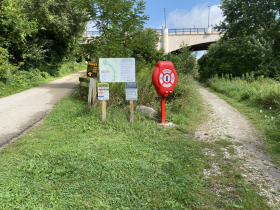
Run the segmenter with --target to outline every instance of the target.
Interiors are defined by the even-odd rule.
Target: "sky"
[[[220,0],[158,0],[146,0],[146,7],[145,14],[149,15],[149,21],[145,24],[145,28],[151,28],[160,29],[165,26],[164,9],[165,7],[166,21],[166,26],[168,29],[185,28],[208,28],[208,20],[209,10],[208,6],[210,6],[210,12],[209,25],[214,26],[223,20],[222,11],[218,6],[220,5]],[[88,26],[88,30],[94,30],[89,24]],[[198,57],[202,56],[203,52],[199,52]]]
[[[208,0],[210,1],[202,0],[146,0],[146,9],[145,13],[151,17],[145,26],[153,28],[160,29],[165,26],[164,12],[164,8],[166,8],[166,27],[170,29],[181,28],[194,28],[192,27],[200,28],[204,28],[208,27],[208,17],[209,11],[208,6],[210,6],[210,13],[209,24],[213,26],[223,20],[222,11],[218,6],[220,5],[220,0]]]

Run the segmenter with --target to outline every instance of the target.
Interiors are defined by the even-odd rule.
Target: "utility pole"
[[[164,8],[164,13],[165,25],[165,29],[166,27],[166,16],[165,9],[167,8]]]
[[[208,27],[210,27],[209,23],[210,17],[210,6],[208,6]]]

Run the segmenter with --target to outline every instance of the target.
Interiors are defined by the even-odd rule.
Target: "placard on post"
[[[131,112],[130,119],[130,123],[133,123],[134,119],[134,112],[133,101],[138,99],[138,94],[137,83],[126,83],[126,100],[130,101],[130,114]]]
[[[99,69],[100,81],[103,82],[135,82],[135,58],[100,58],[99,61]]]
[[[107,83],[99,83],[98,86],[98,100],[109,100],[109,84]]]
[[[102,120],[106,120],[106,100],[109,100],[109,84],[107,83],[99,83],[98,86],[98,100],[102,100]]]
[[[92,104],[94,103],[96,96],[96,80],[98,73],[98,63],[96,62],[88,61],[87,72],[87,77],[90,77],[89,93],[88,98],[88,109],[90,109],[91,105]],[[93,94],[93,99],[92,97]]]
[[[126,99],[127,101],[131,101],[138,100],[138,94],[137,83],[126,83]]]
[[[98,62],[96,62],[88,61],[87,72],[87,77],[93,78],[97,78],[98,74]]]

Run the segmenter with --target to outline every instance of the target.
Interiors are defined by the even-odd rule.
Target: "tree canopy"
[[[279,18],[280,2],[275,0],[268,1],[266,0],[250,0],[246,1],[240,0],[222,0],[221,8],[225,17],[224,21],[216,27],[219,31],[224,33],[223,37],[215,44],[209,48],[208,52],[200,58],[199,62],[201,77],[208,78],[217,74],[231,74],[234,76],[240,76],[243,74],[254,71],[255,75],[262,75],[272,77],[280,72],[280,67],[280,22]]]
[[[64,59],[72,54],[73,48],[75,48],[77,41],[82,35],[85,29],[86,24],[89,19],[86,10],[86,6],[85,2],[77,0],[43,0],[3,0],[0,4],[0,13],[1,17],[0,22],[0,46],[9,52],[9,62],[16,64],[20,62],[24,63],[25,69],[35,68],[41,66],[55,65],[59,63]]]
[[[145,2],[142,0],[89,0],[89,12],[91,21],[93,22],[101,34],[101,36],[93,38],[92,42],[91,51],[92,57],[96,58],[103,57],[139,57],[149,59],[156,51],[156,45],[159,39],[156,31],[149,29],[144,29],[144,25],[150,16],[144,14],[145,6]]]

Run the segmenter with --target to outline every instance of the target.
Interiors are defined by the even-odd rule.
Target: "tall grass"
[[[280,83],[272,79],[261,77],[254,78],[253,74],[250,75],[248,74],[242,78],[236,77],[231,77],[228,75],[224,75],[226,76],[220,78],[216,76],[208,80],[207,84],[214,90],[220,92],[240,101],[246,101],[254,104],[263,106],[265,108],[271,108],[275,109],[280,110]]]

